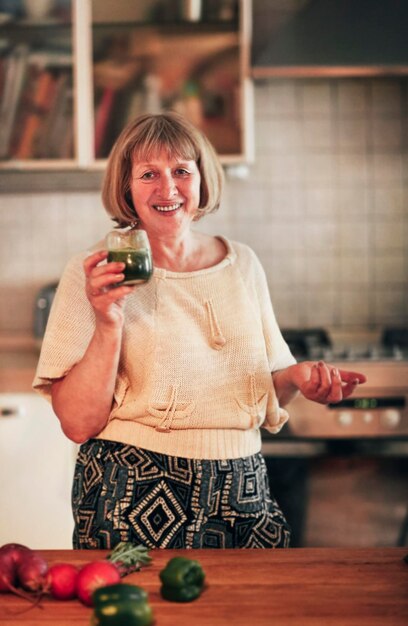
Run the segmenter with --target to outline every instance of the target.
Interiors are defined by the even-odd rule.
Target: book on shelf
[[[12,152],[13,158],[21,159],[36,158],[36,141],[48,111],[52,106],[56,80],[50,71],[44,70],[41,71],[37,71],[37,75],[31,85],[27,97],[21,104],[24,109],[21,122],[21,128],[17,143]]]
[[[0,52],[0,90],[1,98],[3,97],[5,84],[5,80],[7,64],[7,59],[6,57],[1,55],[1,49]]]
[[[69,75],[64,73],[57,77],[52,105],[49,109],[45,117],[36,142],[36,158],[72,158],[72,140],[73,134],[72,119],[72,87]]]
[[[24,83],[28,65],[29,55],[29,47],[25,44],[19,44],[13,48],[11,52],[5,57],[5,67],[3,83],[3,87],[0,110],[0,158],[5,159],[9,157],[9,149],[21,94],[24,87]]]
[[[27,44],[18,44],[3,52],[0,61],[0,158],[6,160],[14,159],[49,158],[65,158],[66,154],[72,155],[72,57],[69,51],[52,48],[33,51]]]
[[[95,139],[94,146],[95,158],[102,157],[106,138],[106,136],[115,101],[116,90],[109,87],[104,88],[95,112]]]

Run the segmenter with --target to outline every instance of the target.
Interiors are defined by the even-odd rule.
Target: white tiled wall
[[[2,294],[0,301],[0,328],[2,332],[30,331],[32,327],[35,296],[39,288],[58,279],[68,258],[92,243],[98,241],[113,224],[103,210],[98,193],[45,194],[39,193],[25,194],[0,195],[0,286]]]
[[[256,159],[246,180],[228,180],[222,208],[198,224],[197,228],[246,242],[256,250],[265,268],[276,313],[281,326],[326,325],[348,328],[408,323],[408,156],[408,83],[406,79],[343,79],[339,80],[275,80],[256,85],[255,94]],[[31,329],[34,298],[39,287],[58,278],[68,257],[102,237],[112,224],[102,208],[99,193],[80,193],[0,195],[0,222],[1,236],[0,257],[0,324],[3,331],[26,331]]]
[[[377,327],[387,324],[404,325],[408,323],[408,176],[407,166],[408,124],[408,84],[406,79],[345,79],[341,80],[279,80],[266,82],[256,87],[256,162],[246,182],[235,182],[227,200],[237,209],[237,215],[231,222],[230,231],[256,248],[265,266],[277,315],[282,326],[319,324],[351,328],[361,326]],[[256,194],[245,209],[244,202],[256,189]],[[255,212],[252,208],[253,202],[260,203]],[[253,222],[250,228],[248,215],[253,215]]]

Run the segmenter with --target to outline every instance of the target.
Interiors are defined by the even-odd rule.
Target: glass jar
[[[144,283],[151,279],[153,272],[153,264],[150,243],[146,231],[138,229],[132,229],[125,231],[111,231],[106,238],[106,245],[108,252],[107,262],[121,262],[125,263],[125,268],[123,272],[125,277],[121,284],[130,285]]]

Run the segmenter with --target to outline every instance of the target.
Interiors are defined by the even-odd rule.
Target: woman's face
[[[130,188],[132,200],[140,220],[141,226],[151,234],[164,235],[177,235],[190,227],[199,206],[201,177],[196,162],[192,160],[187,160],[177,157],[169,157],[167,151],[162,151],[145,162],[135,159],[132,167]]]

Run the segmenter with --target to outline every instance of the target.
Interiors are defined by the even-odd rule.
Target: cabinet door
[[[142,112],[179,111],[205,132],[214,145],[224,164],[247,161],[252,158],[252,85],[248,77],[251,0],[118,0],[112,5],[109,0],[46,0],[42,2],[19,0],[0,0],[0,191],[83,188],[100,188],[100,176],[113,143],[127,122]],[[49,170],[54,170],[54,176],[47,175]]]
[[[244,160],[247,149],[245,133],[245,83],[247,22],[249,2],[201,0],[178,1],[116,0],[114,6],[107,0],[92,0],[92,48],[93,66],[94,152],[96,161],[106,159],[115,140],[125,125],[139,114],[174,110],[183,114],[206,133],[224,162]]]
[[[0,545],[11,542],[21,543],[29,546],[33,549],[68,549],[72,547],[73,520],[71,506],[71,493],[75,462],[78,446],[67,439],[61,430],[59,422],[51,407],[47,401],[33,393],[0,393],[0,509],[2,513],[0,524]]]
[[[0,14],[0,160],[2,167],[18,166],[32,168],[74,162],[75,152],[73,113],[73,61],[71,0],[50,0],[41,3],[17,1],[13,3],[7,2],[0,6],[3,10]]]

